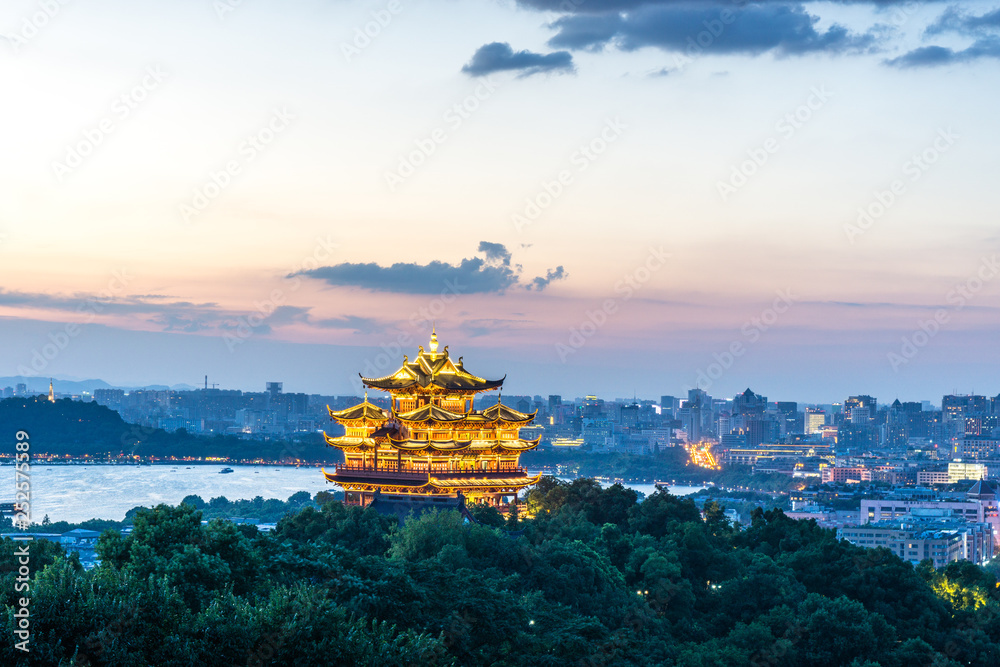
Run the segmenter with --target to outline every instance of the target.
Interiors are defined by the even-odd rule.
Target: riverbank
[[[40,522],[47,514],[51,521],[67,521],[77,523],[95,518],[121,521],[128,510],[138,506],[151,507],[161,503],[177,506],[188,495],[198,495],[207,500],[221,496],[229,500],[274,499],[284,501],[297,492],[306,491],[313,497],[317,491],[337,491],[335,487],[327,483],[318,467],[304,466],[246,465],[231,464],[179,465],[53,465],[36,462],[31,466],[31,522]],[[232,474],[219,474],[224,467],[234,468]],[[8,470],[13,480],[13,467]]]
[[[327,461],[275,460],[251,459],[205,458],[176,459],[151,457],[147,458],[100,458],[87,456],[81,457],[47,457],[43,455],[37,455],[32,458],[36,465],[86,465],[139,466],[160,465],[183,466],[198,465],[216,466],[220,465],[261,466],[314,467],[332,466],[336,464]],[[12,465],[14,461],[14,454],[2,454],[0,458],[0,465]]]
[[[40,523],[47,514],[51,521],[66,521],[77,523],[91,519],[105,519],[121,521],[129,510],[137,506],[151,507],[161,503],[177,506],[186,496],[197,495],[206,501],[220,497],[233,501],[258,498],[284,501],[297,492],[306,491],[312,496],[319,491],[337,492],[339,488],[327,483],[318,466],[289,466],[224,464],[212,462],[199,465],[107,465],[88,463],[83,465],[35,463],[31,469],[32,496],[31,521]],[[689,495],[705,487],[696,485],[671,484],[667,486],[674,495]],[[656,492],[654,483],[625,482],[625,485],[647,496]],[[234,470],[229,474],[219,474],[226,466]],[[7,470],[13,478],[13,466]],[[605,480],[605,485],[612,484],[614,480]]]

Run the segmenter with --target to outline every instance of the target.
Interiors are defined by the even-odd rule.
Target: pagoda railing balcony
[[[344,477],[367,478],[378,478],[390,475],[394,478],[398,479],[413,480],[428,480],[428,475],[426,470],[415,470],[394,465],[365,466],[355,465],[338,465],[336,468],[336,474]]]
[[[505,435],[501,434],[499,435],[487,432],[451,431],[436,432],[428,434],[426,431],[410,431],[400,430],[398,438],[403,440],[424,441],[479,441],[513,440],[520,439],[518,434]]]
[[[340,464],[336,466],[336,474],[346,476],[369,477],[378,477],[390,473],[393,477],[407,479],[426,479],[431,476],[445,476],[451,479],[481,478],[485,475],[499,475],[517,477],[528,475],[527,469],[517,465],[494,464],[484,468],[453,468],[446,465],[399,465],[395,462],[388,462],[375,465]]]
[[[432,474],[436,476],[449,479],[474,479],[486,477],[521,477],[527,475],[527,469],[519,467],[503,468],[498,470],[495,468],[472,470],[446,470],[436,471]]]

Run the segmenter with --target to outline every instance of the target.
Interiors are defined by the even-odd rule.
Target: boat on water
[[[221,474],[233,473],[235,471],[231,468],[227,467],[219,471],[220,475]]]

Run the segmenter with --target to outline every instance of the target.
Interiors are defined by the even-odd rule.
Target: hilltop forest
[[[489,508],[474,506],[475,524],[454,512],[429,513],[404,523],[324,497],[284,517],[270,534],[216,519],[203,525],[201,512],[190,504],[137,511],[130,535],[108,530],[99,540],[100,565],[89,571],[48,541],[32,543],[30,561],[31,653],[13,648],[17,545],[7,539],[0,546],[0,598],[6,607],[0,665],[531,665],[728,667],[734,665],[893,667],[1000,665],[1000,590],[993,572],[964,561],[936,571],[927,561],[915,567],[883,549],[867,550],[842,542],[813,522],[789,520],[780,510],[756,511],[745,530],[730,526],[719,503],[708,501],[703,516],[691,500],[675,497],[662,490],[641,501],[632,490],[581,479],[568,483],[545,477],[527,497],[534,518],[506,517]]]

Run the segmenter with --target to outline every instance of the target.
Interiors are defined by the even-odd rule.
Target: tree
[[[516,502],[512,502],[509,509],[506,526],[509,530],[517,530],[519,527],[518,510]]]
[[[732,526],[725,513],[726,508],[713,500],[708,500],[704,506],[704,518],[706,525],[712,534],[718,537],[728,536],[732,534],[733,530]]]
[[[501,527],[505,525],[506,521],[502,513],[494,506],[487,503],[477,502],[477,503],[468,503],[467,508],[469,512],[480,524],[493,527]]]
[[[187,495],[181,502],[181,504],[185,504],[190,506],[196,509],[201,510],[206,507],[206,503],[200,495]]]
[[[701,515],[693,501],[689,499],[681,499],[670,494],[661,488],[638,505],[630,509],[629,525],[633,531],[657,537],[663,537],[669,531],[678,529],[678,524],[685,522],[701,522]]]

